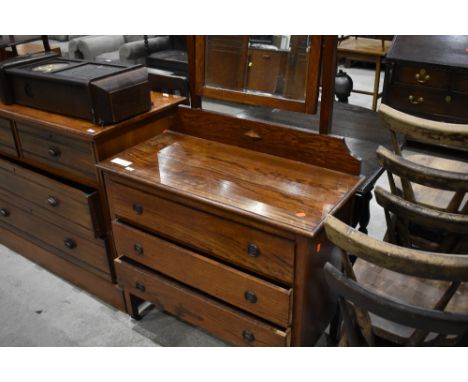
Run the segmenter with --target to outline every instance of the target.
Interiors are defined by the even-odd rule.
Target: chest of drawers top
[[[308,236],[313,235],[323,218],[336,207],[345,202],[353,193],[359,182],[358,177],[329,170],[324,168],[237,147],[169,131],[123,152],[99,165],[101,169],[115,177],[146,185],[163,192],[169,192],[179,196],[263,221],[283,229]]]

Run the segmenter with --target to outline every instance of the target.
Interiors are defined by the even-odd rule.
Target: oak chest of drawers
[[[153,106],[151,111],[115,125],[100,127],[89,122],[46,112],[19,105],[0,105],[0,243],[27,257],[121,310],[126,310],[122,291],[116,284],[113,262],[115,251],[110,235],[111,227],[102,180],[96,168],[96,163],[117,152],[161,132],[166,126],[169,117],[184,98],[175,96],[165,97],[155,92],[152,96]]]
[[[265,124],[243,120],[241,124],[234,118],[196,110],[179,109],[168,131],[102,162],[98,166],[103,171],[112,221],[113,236],[118,257],[115,261],[117,281],[124,291],[128,312],[135,318],[140,318],[138,307],[142,301],[148,301],[168,312],[233,344],[261,346],[311,345],[316,341],[328,323],[333,307],[322,277],[322,265],[331,255],[332,249],[321,230],[321,221],[329,213],[347,216],[351,213],[353,193],[362,181],[359,177],[300,162],[235,145],[222,143],[222,135],[229,136],[224,123],[235,123],[238,128],[234,135],[269,126]],[[211,132],[217,136],[211,140],[201,136]],[[272,126],[271,136],[275,136],[276,127]],[[333,143],[326,148],[333,151]],[[204,128],[194,133],[203,124]]]
[[[386,71],[384,87],[383,103],[404,112],[425,118],[456,123],[468,123],[468,36],[396,36],[391,49],[386,58]]]

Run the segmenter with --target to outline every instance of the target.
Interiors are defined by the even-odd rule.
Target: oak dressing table
[[[146,301],[233,344],[244,346],[289,346],[314,345],[333,315],[334,305],[323,278],[323,264],[332,257],[333,248],[326,239],[322,227],[324,218],[330,213],[339,216],[346,221],[352,217],[354,193],[364,179],[358,176],[361,162],[350,155],[343,138],[288,127],[278,124],[242,119],[200,109],[200,95],[225,95],[229,99],[243,99],[241,92],[206,87],[199,75],[204,72],[203,36],[198,36],[189,42],[189,59],[191,76],[192,108],[179,106],[178,111],[161,119],[165,131],[98,164],[104,178],[118,257],[115,261],[117,281],[124,291],[127,311],[135,318],[140,318],[139,306]],[[315,52],[310,52],[308,78],[317,85],[321,60],[333,50],[318,36],[313,36]],[[272,104],[315,111],[318,88],[312,87],[312,97],[299,101],[272,100]],[[327,131],[331,122],[330,116],[323,112],[321,131]],[[333,92],[327,87],[322,94],[323,111],[333,104],[323,96]],[[327,75],[334,75],[334,70],[325,64],[323,83],[332,83]],[[246,94],[248,103],[256,103],[255,94]],[[260,95],[260,104],[268,104],[267,97]]]

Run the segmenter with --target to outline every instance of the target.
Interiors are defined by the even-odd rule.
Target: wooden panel
[[[22,150],[22,154],[25,158],[39,161],[53,167],[57,167],[85,177],[94,179],[96,178],[95,163],[92,147],[90,143],[66,136],[43,128],[32,124],[16,123]]]
[[[3,152],[9,155],[18,156],[12,128],[10,121],[2,118],[0,118],[0,152]]]
[[[257,121],[247,120],[205,111],[180,108],[178,112],[179,122],[173,127],[174,131],[193,135],[201,138],[238,146],[249,149],[322,167],[356,175],[360,174],[360,162],[349,153],[343,138],[320,135],[305,130]]]
[[[289,331],[283,331],[243,314],[236,310],[217,302],[154,273],[136,267],[119,258],[115,260],[117,275],[119,282],[126,291],[154,304],[169,313],[201,328],[233,344],[243,346],[285,346],[289,344]],[[243,338],[246,331],[253,335],[250,342]]]
[[[40,207],[44,208],[55,214],[88,230],[93,232],[95,236],[102,236],[103,232],[103,228],[99,218],[98,196],[96,191],[90,189],[85,191],[27,169],[8,161],[0,160],[0,177],[2,180],[0,187],[7,191],[17,195]]]
[[[125,305],[122,290],[114,284],[60,257],[55,255],[27,239],[27,235],[18,231],[12,232],[7,226],[3,227],[0,224],[0,243],[43,267],[62,278],[74,284],[97,297],[107,303],[122,311],[125,311]]]
[[[464,92],[468,92],[468,72],[460,73],[456,72],[452,74],[451,88],[454,90]]]
[[[110,273],[109,264],[106,254],[105,244],[103,240],[97,239],[91,241],[83,238],[74,232],[66,230],[60,226],[60,220],[57,221],[57,225],[52,224],[36,216],[32,215],[25,209],[14,204],[10,200],[6,201],[4,195],[0,195],[0,208],[3,212],[0,215],[0,224],[10,226],[22,231],[39,240],[53,247],[58,251],[74,257],[94,267],[99,270],[108,274]]]
[[[283,288],[249,275],[171,243],[118,222],[113,221],[113,233],[117,248],[118,256],[125,256],[188,285],[245,310],[283,327],[288,327],[290,323],[290,307],[292,296],[292,290]]]
[[[279,77],[285,74],[281,72],[282,66],[282,62],[287,54],[288,53],[271,50],[259,49],[249,49],[249,60],[247,86],[246,87],[248,90],[264,92],[272,94],[276,92],[279,84],[283,78]]]
[[[190,246],[203,252],[222,259],[270,278],[281,281],[290,285],[293,279],[294,253],[294,242],[271,235],[264,232],[223,219],[210,214],[181,205],[122,185],[114,182],[109,182],[108,186],[109,200],[112,214],[118,217],[144,227],[172,239]],[[259,255],[249,255],[248,247],[258,247]],[[136,204],[142,206],[142,213],[138,213],[133,209]]]

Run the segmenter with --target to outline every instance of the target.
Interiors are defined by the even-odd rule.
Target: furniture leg
[[[370,191],[364,194],[360,193],[356,193],[356,208],[358,216],[359,231],[368,234],[367,228],[370,220],[370,202],[372,198],[372,194]]]
[[[136,320],[140,320],[142,318],[140,314],[139,315],[138,307],[141,303],[141,299],[129,293],[128,291],[124,290],[124,294],[127,312],[132,318]]]
[[[377,103],[379,92],[380,73],[381,67],[381,58],[379,55],[376,60],[376,67],[374,83],[374,90],[373,95],[372,110],[376,112]]]

